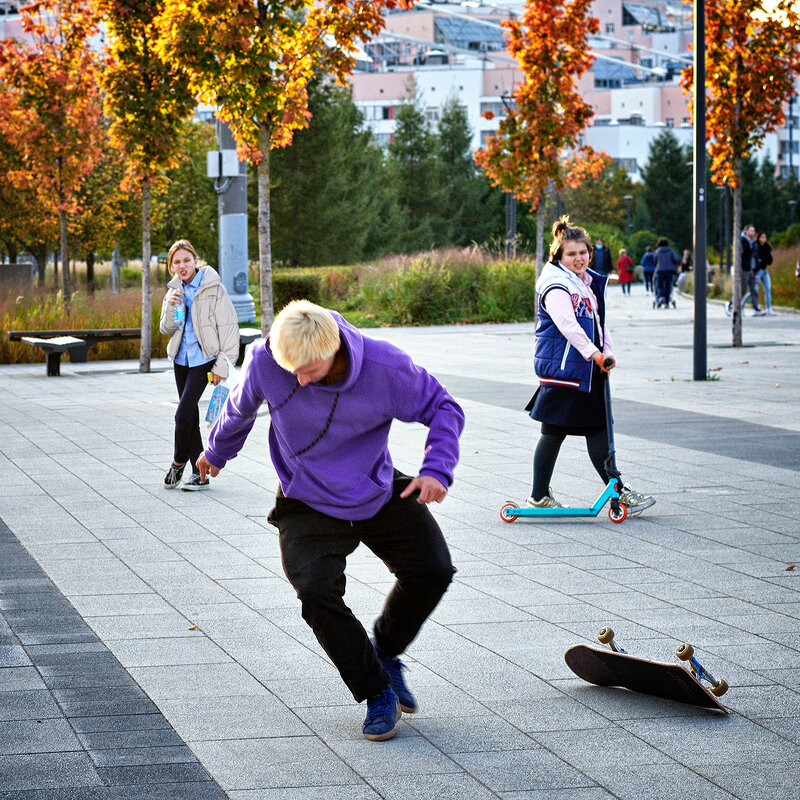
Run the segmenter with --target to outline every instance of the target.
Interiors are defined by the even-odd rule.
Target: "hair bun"
[[[558,237],[565,231],[569,228],[569,216],[565,214],[561,217],[553,224],[552,229],[552,233],[554,237]]]

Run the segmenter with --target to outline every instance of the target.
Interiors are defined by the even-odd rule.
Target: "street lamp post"
[[[795,208],[797,204],[798,200],[788,200],[788,204],[790,208],[790,219],[789,224],[792,225],[795,219]]]
[[[634,199],[632,195],[625,195],[623,198],[626,207],[627,227],[627,236],[630,237],[632,232],[631,211],[631,203]]]
[[[694,141],[693,218],[694,250],[694,296],[693,379],[698,381],[707,379],[707,279],[707,238],[705,110],[706,106],[705,85],[706,78],[705,61],[705,3],[696,2],[694,20]]]

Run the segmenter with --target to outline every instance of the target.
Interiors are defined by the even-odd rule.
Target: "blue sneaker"
[[[374,638],[372,642],[381,665],[389,678],[391,687],[397,696],[399,701],[401,710],[406,713],[415,713],[418,709],[417,703],[407,686],[402,671],[407,669],[406,665],[396,657],[388,657],[383,655],[375,643]]]
[[[364,738],[373,741],[380,741],[387,740],[395,736],[398,723],[402,714],[397,696],[391,686],[387,686],[376,696],[367,700],[367,713],[362,729]]]

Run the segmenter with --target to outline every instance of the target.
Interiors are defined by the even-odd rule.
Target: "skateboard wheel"
[[[694,654],[694,650],[691,644],[687,643],[683,643],[678,646],[676,650],[676,654],[677,658],[681,660],[686,661],[692,658]]]
[[[615,523],[621,523],[626,519],[627,515],[627,509],[624,505],[620,505],[617,509],[609,508],[608,516],[611,521]]]
[[[710,690],[713,695],[717,696],[721,696],[726,693],[729,687],[727,683],[724,679],[720,679],[712,686]]]
[[[508,523],[515,521],[518,517],[518,515],[511,513],[519,508],[514,502],[507,502],[500,508],[500,515],[502,520]]]
[[[606,626],[601,628],[597,635],[597,639],[602,643],[607,644],[614,640],[614,631],[610,627]]]

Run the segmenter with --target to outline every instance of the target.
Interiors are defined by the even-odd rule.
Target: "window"
[[[667,128],[673,128],[674,126],[674,119],[672,118],[666,118],[665,123]]]
[[[393,106],[383,106],[381,109],[382,114],[381,118],[384,120],[389,120],[393,119]]]
[[[605,33],[608,34],[613,34],[614,32],[615,27],[613,23],[606,23],[605,28]]]

